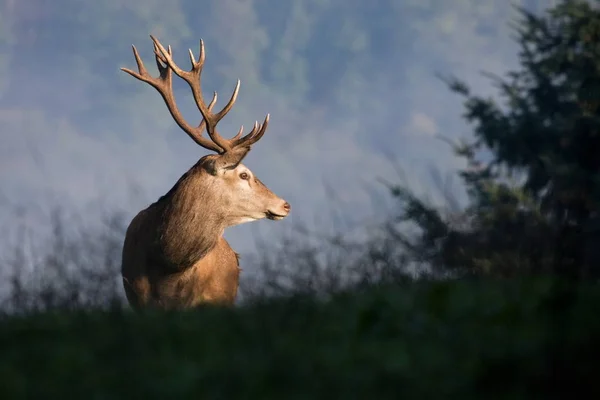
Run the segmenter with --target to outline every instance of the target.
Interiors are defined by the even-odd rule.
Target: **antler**
[[[260,139],[264,134],[269,122],[269,114],[266,115],[264,122],[260,124],[256,121],[251,132],[242,137],[243,125],[233,138],[225,140],[216,130],[216,126],[220,121],[231,109],[236,101],[240,85],[239,78],[230,99],[223,109],[216,113],[212,113],[212,109],[217,99],[217,95],[215,91],[211,101],[207,106],[203,98],[201,87],[201,74],[205,58],[204,43],[200,40],[200,53],[197,62],[190,48],[189,54],[192,67],[191,71],[185,71],[178,67],[173,60],[171,46],[167,51],[154,36],[150,35],[154,45],[154,52],[157,66],[160,73],[159,78],[154,78],[147,72],[135,47],[132,46],[139,72],[138,73],[126,68],[120,68],[125,72],[140,80],[153,86],[162,96],[173,118],[180,128],[184,130],[196,143],[205,148],[222,154],[240,146],[248,147]],[[196,104],[203,117],[202,121],[197,127],[193,127],[186,122],[177,107],[172,90],[172,76],[171,71],[187,82],[191,89]],[[201,135],[205,126],[211,141]]]

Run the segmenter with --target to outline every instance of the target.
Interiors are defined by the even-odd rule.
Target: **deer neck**
[[[212,250],[222,236],[226,227],[225,218],[219,214],[218,194],[210,188],[210,184],[201,179],[191,170],[183,176],[169,193],[162,199],[162,221],[158,239],[161,252],[166,261],[178,270],[190,267]]]

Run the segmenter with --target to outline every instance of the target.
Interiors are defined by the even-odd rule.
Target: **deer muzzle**
[[[271,209],[267,210],[266,214],[266,218],[272,220],[280,220],[286,217],[289,213],[291,209],[291,205],[286,201],[282,201],[284,202],[278,207]]]

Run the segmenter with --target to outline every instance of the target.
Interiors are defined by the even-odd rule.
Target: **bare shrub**
[[[60,207],[54,207],[48,218],[49,233],[35,236],[35,230],[24,223],[14,229],[13,235],[14,243],[4,243],[5,250],[0,257],[0,270],[7,285],[0,289],[0,309],[5,313],[44,311],[55,309],[104,308],[123,305],[123,299],[120,274],[120,263],[122,242],[126,226],[123,214],[118,212],[105,213],[96,224],[85,221],[75,212],[68,213]]]
[[[352,238],[350,234],[339,233],[331,236],[324,236],[299,225],[275,244],[258,239],[256,253],[245,262],[254,272],[242,282],[240,290],[241,301],[252,301],[270,297],[301,295],[313,296],[324,299],[335,293],[386,283],[394,283],[410,281],[418,276],[417,269],[405,256],[399,243],[391,236],[385,226],[373,228],[359,238]]]

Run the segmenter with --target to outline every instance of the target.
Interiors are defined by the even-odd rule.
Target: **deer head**
[[[202,157],[195,166],[182,177],[188,184],[187,194],[191,192],[197,201],[201,200],[206,207],[210,209],[211,218],[223,220],[225,227],[264,218],[278,220],[288,216],[291,207],[289,203],[274,194],[245,166],[241,162],[250,150],[252,145],[263,137],[269,122],[269,113],[261,124],[255,122],[253,129],[242,138],[243,126],[232,139],[225,139],[217,132],[216,127],[219,122],[231,109],[236,101],[240,85],[238,80],[230,100],[220,111],[213,114],[212,110],[217,100],[217,92],[213,93],[212,101],[207,105],[203,97],[201,86],[201,74],[205,58],[204,45],[201,39],[198,61],[194,56],[190,48],[189,55],[192,67],[189,71],[181,70],[173,60],[171,47],[166,48],[154,37],[150,35],[154,45],[154,51],[159,77],[152,77],[146,69],[135,47],[132,45],[139,72],[124,68],[120,68],[125,72],[155,88],[161,95],[171,115],[180,128],[184,131],[200,146],[216,153]],[[199,125],[195,127],[186,122],[177,107],[172,90],[172,72],[188,83],[199,111],[203,118]],[[205,128],[208,134],[208,138],[202,135]]]

